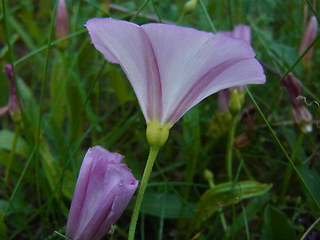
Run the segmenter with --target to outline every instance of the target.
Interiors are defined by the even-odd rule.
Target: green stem
[[[184,11],[180,16],[176,24],[179,25],[180,25],[185,15]]]
[[[291,165],[289,164],[288,164],[286,169],[284,178],[282,186],[281,198],[281,202],[284,202],[285,196],[287,192],[288,188],[291,178],[293,169]],[[296,160],[295,162],[296,157],[300,150],[303,138],[303,132],[300,132],[300,133],[294,147],[294,150],[291,156],[291,159],[295,164]]]
[[[226,170],[229,182],[230,180],[231,182],[233,178],[232,169],[233,149],[233,148],[235,133],[235,131],[237,123],[238,120],[237,115],[233,115],[232,118],[228,134],[228,140],[226,148]]]
[[[150,147],[150,150],[147,162],[144,171],[142,179],[140,183],[140,186],[137,198],[133,212],[130,224],[129,231],[129,235],[128,240],[134,240],[135,231],[141,205],[143,198],[152,169],[159,150],[159,148],[157,147]]]
[[[9,158],[9,161],[6,169],[5,176],[5,180],[4,178],[5,184],[6,186],[8,183],[9,176],[12,162],[15,154],[15,151],[18,138],[20,130],[20,128],[19,123],[17,123],[15,128],[13,141],[12,142],[11,150]]]
[[[209,24],[212,32],[215,33],[217,32],[213,22],[210,17],[206,8],[202,0],[199,0],[199,2],[205,16],[205,17]]]

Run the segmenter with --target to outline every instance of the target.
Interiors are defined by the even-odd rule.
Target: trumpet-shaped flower
[[[101,239],[122,214],[137,188],[138,182],[134,177],[126,165],[121,163],[123,156],[117,153],[112,153],[100,146],[96,146],[88,150],[84,158],[80,171],[70,209],[66,231],[66,235],[73,240],[96,240]]]
[[[153,23],[140,26],[130,22],[108,18],[104,19],[92,19],[85,23],[94,45],[105,57],[110,62],[120,64],[127,76],[136,94],[146,121],[158,120],[161,125],[168,124],[172,125],[181,118],[185,112],[205,98],[214,93],[223,89],[235,86],[240,86],[248,84],[261,84],[265,82],[265,76],[262,68],[258,61],[254,58],[255,54],[250,46],[244,42],[228,37],[223,34],[214,34],[201,31],[190,28],[164,24]]]
[[[154,139],[154,145],[161,146],[164,142],[172,125],[180,119],[186,111],[210,95],[223,89],[250,84],[261,84],[265,82],[265,76],[259,62],[254,58],[255,54],[250,45],[243,41],[232,38],[222,34],[214,34],[189,28],[165,24],[153,23],[140,26],[130,22],[106,18],[102,19],[92,19],[87,21],[86,25],[94,45],[105,57],[109,62],[120,64],[127,76],[136,94],[144,116],[148,124],[147,133],[149,144],[153,144],[150,139]]]

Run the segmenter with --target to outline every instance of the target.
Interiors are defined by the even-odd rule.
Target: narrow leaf
[[[244,180],[246,181],[241,181],[235,184],[232,182],[223,183],[215,186],[215,187],[208,190],[201,196],[200,200],[197,205],[196,210],[196,214],[201,220],[205,220],[211,216],[215,212],[219,209],[228,205],[235,204],[244,199],[261,195],[267,192],[272,186],[271,184],[266,184],[260,183],[256,181]]]

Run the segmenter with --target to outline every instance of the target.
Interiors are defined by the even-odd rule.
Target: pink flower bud
[[[244,40],[246,43],[251,44],[251,28],[249,26],[241,24],[238,24],[232,31],[228,31],[222,32],[222,33],[227,36],[230,37],[237,39]]]
[[[240,24],[235,27],[231,34],[234,38],[243,40],[247,42],[249,44],[251,44],[251,28],[248,26]]]
[[[9,100],[8,104],[4,107],[0,108],[0,116],[4,115],[7,112],[9,112],[12,117],[14,121],[20,121],[21,117],[21,114],[17,96],[16,91],[15,83],[14,82],[12,68],[10,64],[8,64],[4,66],[4,70],[8,76],[9,82],[10,93]]]
[[[314,16],[312,16],[309,21],[307,27],[305,31],[300,45],[299,52],[300,56],[303,53],[314,40],[316,36],[317,32],[317,24],[318,26],[317,18]],[[311,60],[313,52],[313,47],[309,49],[309,50],[305,55],[303,58],[305,60]]]
[[[219,112],[224,113],[228,112],[229,110],[230,93],[230,89],[225,89],[218,92],[218,108]]]
[[[289,73],[287,77],[283,80],[282,85],[286,87],[289,95],[292,106],[293,116],[295,122],[300,128],[303,132],[308,132],[312,131],[312,126],[311,122],[312,120],[312,116],[310,112],[308,110],[301,102],[297,100],[297,97],[301,95],[301,87],[299,82],[296,78],[293,73]]]
[[[102,238],[110,229],[113,224],[118,220],[130,201],[137,187],[138,183],[128,168],[126,164],[121,163],[123,156],[118,153],[112,153],[100,146],[96,146],[88,150],[84,158],[80,171],[74,193],[67,222],[66,235],[73,240],[97,240]]]
[[[59,39],[68,36],[69,32],[68,14],[67,11],[65,0],[59,0],[57,8],[55,23],[56,25],[56,38]],[[68,43],[68,42],[66,39],[58,44],[58,46],[62,47],[66,47]]]

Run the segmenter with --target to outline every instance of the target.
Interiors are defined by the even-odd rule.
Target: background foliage
[[[217,95],[211,96],[189,111],[171,130],[169,140],[161,150],[144,199],[137,232],[137,239],[297,239],[306,234],[306,239],[314,239],[320,227],[316,224],[312,231],[307,229],[319,218],[320,198],[319,157],[319,129],[316,124],[319,118],[320,108],[315,104],[307,107],[314,117],[313,132],[303,134],[293,121],[290,102],[286,90],[280,83],[289,71],[293,72],[301,81],[303,88],[302,94],[308,101],[317,100],[320,92],[319,77],[320,51],[318,42],[314,46],[314,54],[311,68],[303,68],[298,52],[299,47],[307,21],[312,14],[319,16],[319,5],[314,1],[291,0],[287,1],[275,0],[258,1],[242,0],[200,0],[191,12],[185,13],[183,9],[185,1],[153,0],[119,1],[67,0],[69,19],[69,34],[63,43],[56,41],[54,22],[57,1],[38,0],[2,0],[0,20],[0,66],[13,63],[15,67],[15,77],[22,110],[22,120],[16,124],[8,114],[0,118],[0,239],[58,239],[55,230],[63,233],[76,179],[84,154],[90,146],[101,145],[126,156],[125,161],[136,177],[141,178],[148,151],[145,135],[145,122],[132,89],[120,67],[106,62],[101,54],[95,50],[83,25],[89,18],[110,16],[119,19],[131,20],[139,24],[159,21],[193,27],[205,31],[211,31],[210,19],[218,31],[228,31],[240,23],[249,25],[252,30],[252,44],[258,58],[265,67],[267,81],[265,85],[249,87],[251,95],[246,94],[242,112],[255,101],[262,112],[256,111],[253,132],[248,141],[241,142],[239,136],[247,131],[248,123],[239,121],[235,130],[236,143],[228,147],[230,123],[217,114]],[[126,239],[132,207],[132,203],[113,229],[113,239]],[[0,72],[0,107],[7,104],[9,91],[7,78],[4,72]],[[228,179],[225,168],[226,153],[229,149],[233,154],[234,183],[226,183]],[[214,183],[221,189],[208,200],[203,193],[210,188],[210,171],[214,177]],[[252,180],[248,186],[244,184],[236,194],[237,181]],[[195,211],[203,203],[208,209],[207,216]],[[291,170],[290,160],[294,163],[295,170]]]

